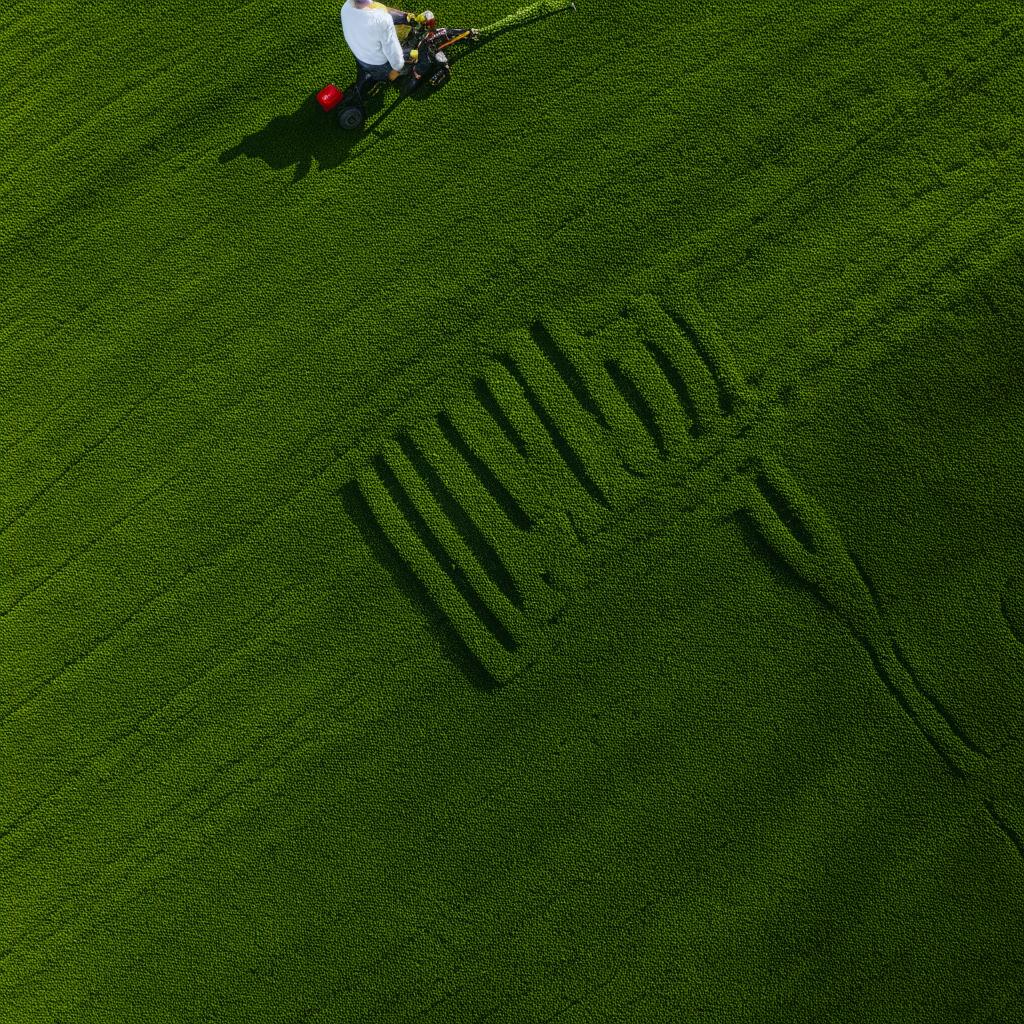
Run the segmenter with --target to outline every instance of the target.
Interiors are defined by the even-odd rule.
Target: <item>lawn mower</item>
[[[339,126],[346,131],[357,131],[366,121],[367,101],[392,86],[397,86],[401,96],[408,96],[415,92],[434,91],[444,85],[451,77],[451,68],[446,48],[458,43],[474,44],[481,36],[477,29],[458,29],[438,27],[434,13],[426,10],[421,16],[422,22],[413,26],[403,45],[407,61],[405,69],[394,82],[373,79],[359,66],[355,83],[344,91],[330,83],[317,94],[317,102],[326,113],[335,112]]]
[[[535,2],[480,30],[439,27],[432,11],[423,11],[402,45],[407,62],[403,72],[392,82],[370,78],[359,66],[356,81],[344,91],[332,83],[327,85],[316,94],[317,103],[325,112],[334,114],[340,127],[347,131],[356,131],[364,125],[367,117],[367,101],[393,86],[397,87],[400,99],[407,96],[424,97],[442,87],[451,78],[451,62],[445,50],[457,44],[472,46],[489,40],[503,33],[561,11],[576,11],[575,3],[570,0],[535,0]]]

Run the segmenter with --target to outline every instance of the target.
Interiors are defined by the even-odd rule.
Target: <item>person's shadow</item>
[[[294,113],[275,116],[266,126],[242,139],[239,143],[220,154],[219,163],[225,164],[241,156],[262,160],[275,171],[294,167],[293,181],[299,181],[307,175],[315,162],[320,171],[334,169],[350,157],[357,144],[370,136],[382,137],[389,133],[380,131],[380,124],[402,98],[396,92],[389,90],[368,100],[366,127],[354,132],[346,132],[338,126],[334,113],[325,113],[318,104],[314,95],[308,96]]]
[[[365,149],[353,153],[358,143],[370,136],[381,139],[391,134],[391,128],[383,132],[380,127],[405,98],[420,101],[429,99],[442,89],[438,88],[420,88],[408,94],[389,88],[367,100],[365,126],[356,131],[346,132],[337,125],[334,113],[325,113],[319,106],[314,95],[307,97],[293,114],[276,116],[262,129],[245,137],[236,145],[220,154],[219,163],[224,164],[242,156],[263,160],[272,170],[282,170],[295,166],[293,181],[299,181],[309,173],[315,160],[320,170],[331,170]],[[465,57],[482,49],[500,36],[551,16],[554,12],[543,12],[525,21],[498,30],[468,49],[450,56],[452,66]]]

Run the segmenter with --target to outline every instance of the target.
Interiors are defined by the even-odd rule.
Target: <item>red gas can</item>
[[[329,112],[335,108],[344,98],[344,92],[333,84],[328,84],[316,94],[316,98],[318,103],[324,111]]]

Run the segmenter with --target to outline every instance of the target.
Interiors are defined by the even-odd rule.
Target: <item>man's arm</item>
[[[383,43],[384,53],[393,70],[389,77],[392,81],[404,69],[405,63],[404,53],[396,32],[394,24],[389,22],[386,26],[386,33]]]

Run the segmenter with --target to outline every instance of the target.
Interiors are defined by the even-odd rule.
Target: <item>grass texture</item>
[[[575,13],[575,4],[570,0],[537,0],[537,2],[526,5],[485,26],[479,30],[480,40],[487,40],[505,32],[524,27],[530,23],[558,13],[571,12]]]
[[[1024,333],[1024,16],[1010,0],[613,5],[600,0],[514,26],[497,0],[438,10],[441,23],[495,28],[432,98],[383,107],[365,134],[345,136],[311,99],[323,84],[352,78],[334,6],[154,0],[146,5],[11,0],[0,13],[0,1022],[133,1022],[941,1022],[1007,1024],[1024,1019],[1024,433],[1019,340]]]

